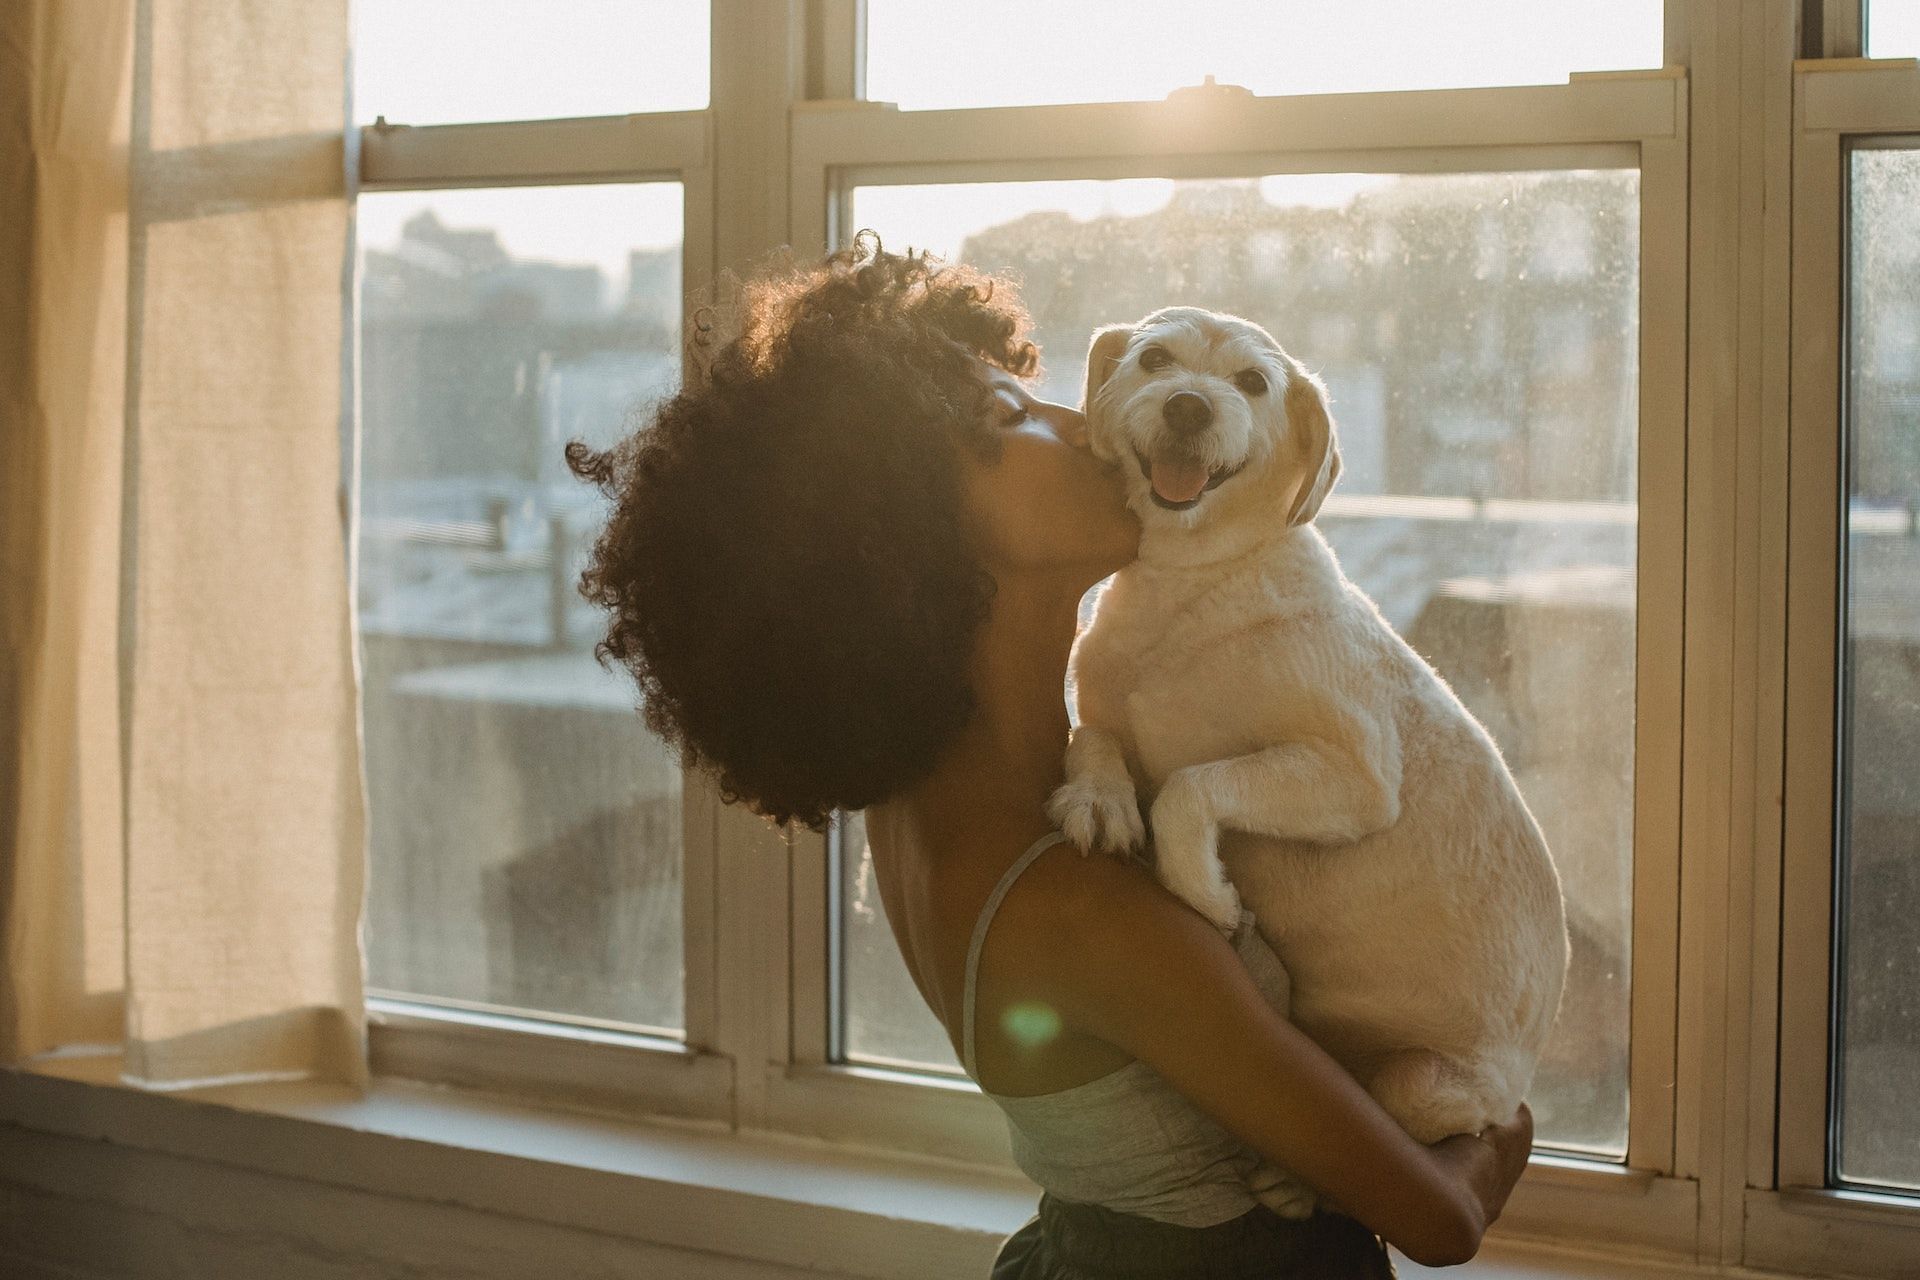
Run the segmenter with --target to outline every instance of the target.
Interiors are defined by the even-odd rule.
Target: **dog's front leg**
[[[1072,730],[1065,761],[1066,781],[1055,791],[1048,804],[1048,814],[1069,840],[1082,850],[1124,854],[1134,852],[1144,844],[1145,832],[1135,788],[1119,740],[1111,733],[1083,723]]]
[[[1231,932],[1239,918],[1239,899],[1218,857],[1218,831],[1223,826],[1258,834],[1332,844],[1353,842],[1398,820],[1401,771],[1397,736],[1380,723],[1351,726],[1355,732],[1341,736],[1360,747],[1343,749],[1320,743],[1291,743],[1216,762],[1181,769],[1170,775],[1154,802],[1151,815],[1158,873],[1166,887],[1198,910],[1223,931]]]
[[[1191,784],[1205,791],[1218,823],[1249,833],[1330,845],[1350,844],[1390,826],[1398,820],[1403,772],[1399,733],[1390,709],[1350,705],[1320,721],[1321,734],[1197,767]]]

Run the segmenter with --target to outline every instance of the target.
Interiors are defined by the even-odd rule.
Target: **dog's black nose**
[[[1199,431],[1209,425],[1214,418],[1210,402],[1202,395],[1189,391],[1178,391],[1167,398],[1163,411],[1167,425],[1176,432],[1185,434]]]

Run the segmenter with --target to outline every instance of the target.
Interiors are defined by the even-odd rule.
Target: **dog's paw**
[[[1292,1220],[1303,1220],[1312,1216],[1318,1200],[1312,1189],[1289,1172],[1276,1165],[1264,1162],[1249,1176],[1249,1187],[1256,1199],[1280,1217]]]
[[[1192,896],[1182,895],[1224,935],[1230,938],[1237,932],[1242,914],[1241,900],[1233,885],[1222,877],[1216,884],[1195,886]]]
[[[1140,849],[1145,840],[1145,828],[1131,784],[1104,786],[1092,781],[1074,780],[1064,784],[1053,793],[1047,807],[1049,817],[1071,842],[1082,850],[1124,855]]]

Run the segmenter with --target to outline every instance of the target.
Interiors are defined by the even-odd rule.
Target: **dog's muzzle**
[[[1206,494],[1237,474],[1246,463],[1211,471],[1200,460],[1184,458],[1172,451],[1164,451],[1151,460],[1136,448],[1134,454],[1142,475],[1149,480],[1151,498],[1157,506],[1167,510],[1182,511],[1194,508]]]

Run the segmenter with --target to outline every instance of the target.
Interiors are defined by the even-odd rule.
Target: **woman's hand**
[[[1512,1190],[1527,1167],[1532,1146],[1533,1120],[1530,1108],[1523,1102],[1511,1121],[1491,1126],[1477,1135],[1456,1135],[1431,1146],[1432,1152],[1477,1200],[1483,1213],[1482,1231],[1498,1219]]]
[[[1481,1208],[1481,1234],[1498,1219],[1512,1190],[1527,1167],[1532,1147],[1533,1119],[1530,1107],[1524,1102],[1508,1122],[1490,1126],[1477,1135],[1455,1135],[1430,1146],[1435,1159]],[[1353,1216],[1342,1206],[1323,1194],[1320,1205],[1329,1211]]]

